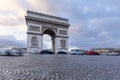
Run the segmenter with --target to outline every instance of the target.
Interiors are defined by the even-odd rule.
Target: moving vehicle
[[[60,52],[57,52],[57,54],[67,54],[67,52],[62,51],[58,51]]]
[[[106,53],[106,55],[113,56],[118,56],[119,54],[120,53],[116,53],[112,52],[113,53]]]
[[[8,48],[0,48],[0,55],[5,56],[22,56],[23,55],[22,51],[12,49]]]
[[[78,49],[72,49],[69,53],[72,55],[84,55],[85,53],[85,52]]]
[[[35,50],[31,53],[35,54],[39,54],[39,51],[37,49],[33,49]]]
[[[14,49],[10,49],[9,51],[10,55],[17,56],[22,56],[23,54],[24,53],[20,50]]]
[[[9,48],[0,48],[0,55],[9,55]]]
[[[89,51],[85,54],[90,55],[101,55],[97,52],[93,51]]]
[[[54,54],[54,52],[49,50],[43,50],[39,53],[42,54]]]

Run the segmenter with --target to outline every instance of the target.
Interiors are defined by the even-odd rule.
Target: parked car
[[[54,54],[54,52],[49,50],[43,50],[39,53],[42,54]]]
[[[89,51],[85,54],[90,55],[100,55],[100,53],[93,51]]]
[[[119,54],[120,53],[116,53],[112,52],[113,53],[106,53],[106,55],[114,56],[118,56]]]
[[[69,53],[72,55],[84,55],[85,53],[85,52],[78,49],[72,49]]]
[[[67,54],[67,52],[62,51],[58,51],[60,52],[57,52],[57,54]]]

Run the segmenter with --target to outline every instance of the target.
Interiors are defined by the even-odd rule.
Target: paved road
[[[120,80],[120,56],[84,56],[66,55],[26,55],[22,57],[14,57],[0,56],[0,80]]]

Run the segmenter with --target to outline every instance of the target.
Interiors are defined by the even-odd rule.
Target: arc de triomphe
[[[26,20],[27,28],[27,48],[28,52],[34,52],[32,51],[36,50],[40,52],[42,50],[43,42],[43,35],[46,34],[50,35],[52,40],[52,49],[56,54],[59,51],[63,51],[67,52],[68,50],[68,29],[70,25],[69,26],[68,19],[63,18],[54,16],[41,13],[31,11],[27,11],[27,16],[25,16]]]

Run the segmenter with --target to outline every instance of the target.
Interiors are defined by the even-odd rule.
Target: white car
[[[120,54],[118,53],[111,52],[113,53],[108,53],[105,55],[117,56]]]
[[[72,49],[69,53],[72,55],[84,55],[86,53],[78,49]]]

